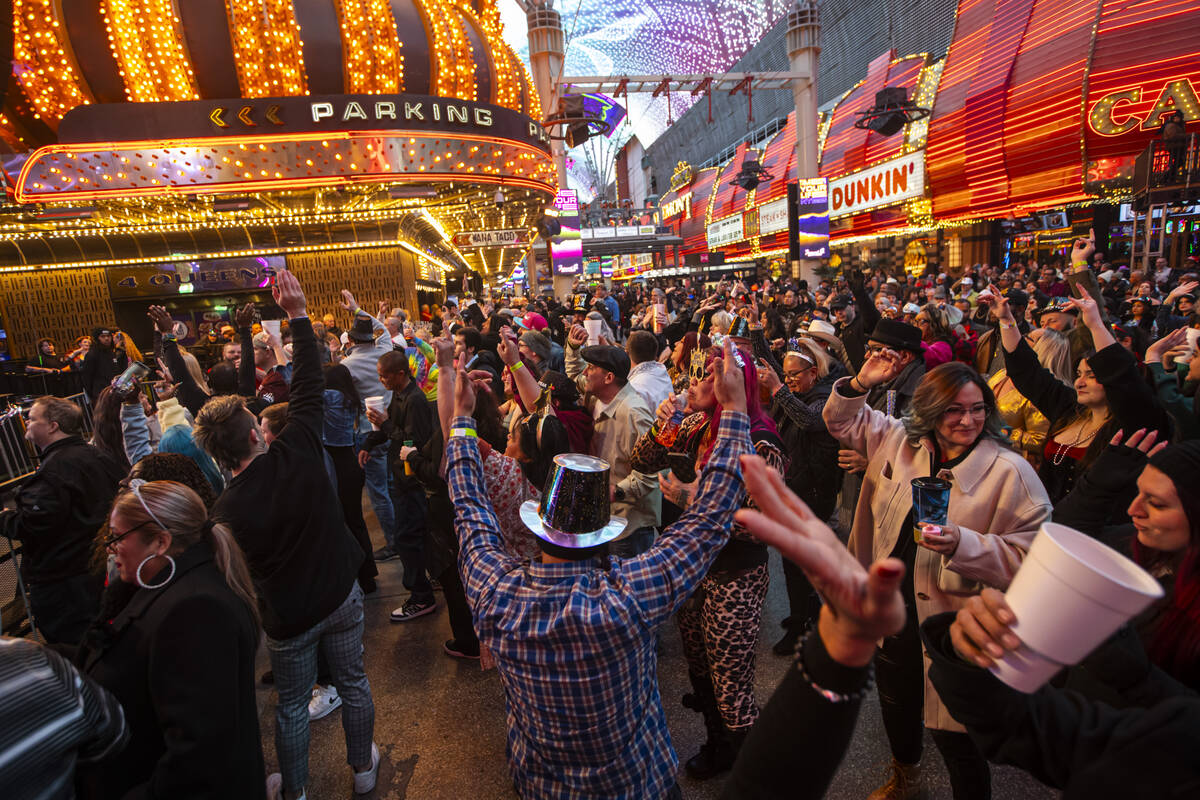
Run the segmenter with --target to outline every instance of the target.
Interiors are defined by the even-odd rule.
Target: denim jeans
[[[382,529],[386,544],[394,549],[395,545],[395,517],[389,489],[390,470],[387,460],[388,446],[386,442],[373,449],[365,468],[365,483],[369,499]]]
[[[267,637],[267,646],[278,696],[276,711],[276,749],[285,791],[295,791],[305,787],[308,777],[309,725],[308,706],[318,671],[318,647],[328,664],[332,681],[343,701],[342,721],[347,747],[347,761],[353,768],[370,764],[375,712],[370,686],[363,667],[363,592],[356,582],[345,601],[331,614],[308,631],[286,640],[277,640]]]
[[[657,533],[655,527],[645,527],[634,530],[626,537],[608,543],[608,554],[623,559],[635,557],[647,551],[653,544]]]
[[[398,554],[403,565],[403,585],[411,592],[411,599],[420,602],[434,602],[433,588],[426,573],[425,542],[428,530],[428,501],[423,489],[418,487],[407,489],[394,487],[392,495],[393,508],[396,516],[395,537],[393,547]]]

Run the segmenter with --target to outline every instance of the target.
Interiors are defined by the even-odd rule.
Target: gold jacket
[[[988,384],[996,396],[997,409],[1004,424],[1010,428],[1009,437],[1014,446],[1024,452],[1040,455],[1044,446],[1050,422],[1027,398],[1018,391],[1012,381],[1007,379],[1006,369],[1001,369],[989,379]]]

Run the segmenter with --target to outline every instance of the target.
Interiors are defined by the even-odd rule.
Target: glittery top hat
[[[733,337],[746,339],[750,339],[750,324],[747,319],[739,315],[734,317],[727,335]]]
[[[521,505],[520,514],[522,520],[537,537],[557,546],[574,549],[590,548],[616,539],[625,529],[627,520],[610,515],[609,486],[610,464],[602,459],[582,454],[568,453],[556,456],[546,482],[540,502],[531,500]]]

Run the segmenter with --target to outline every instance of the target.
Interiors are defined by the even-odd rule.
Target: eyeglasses
[[[115,545],[135,531],[148,525],[151,521],[147,521],[126,530],[126,532],[111,534],[100,541],[102,546],[106,550],[111,550]]]
[[[784,376],[785,380],[791,381],[800,379],[805,373],[814,368],[815,367],[808,367],[797,371],[785,371]]]
[[[965,416],[969,415],[973,418],[985,418],[991,408],[986,404],[977,404],[968,408],[964,408],[960,406],[950,406],[943,412],[943,416],[949,421],[956,421],[960,420]]]

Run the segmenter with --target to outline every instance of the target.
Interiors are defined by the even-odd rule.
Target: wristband
[[[459,437],[472,438],[477,438],[477,433],[475,429],[469,428],[452,428],[450,432],[451,438]]]
[[[1000,323],[1001,328],[1005,329],[1009,329],[1016,328],[1017,324],[1014,322],[1007,322],[1002,320]]]
[[[177,336],[173,333],[167,333],[165,334],[160,334],[162,341],[177,342]]]
[[[1072,262],[1072,267],[1084,267],[1089,266],[1088,261],[1079,261],[1075,262]]]
[[[510,373],[514,373],[525,366],[522,361],[518,360],[509,366]]]

